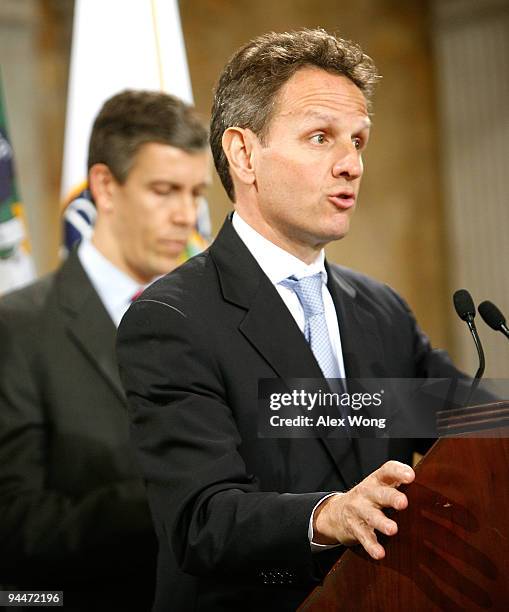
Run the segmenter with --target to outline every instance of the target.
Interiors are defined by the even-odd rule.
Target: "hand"
[[[385,556],[385,549],[378,543],[374,530],[387,535],[395,535],[398,529],[396,522],[390,519],[382,512],[382,508],[406,509],[408,502],[407,497],[397,489],[398,485],[411,483],[415,479],[415,474],[411,467],[397,461],[388,461],[345,494],[330,496],[315,510],[313,521],[313,542],[321,544],[342,544],[348,546],[360,543],[371,557],[378,560]]]

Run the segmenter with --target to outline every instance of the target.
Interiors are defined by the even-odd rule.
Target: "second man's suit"
[[[48,588],[64,590],[65,610],[150,609],[155,568],[156,545],[144,487],[137,470],[129,440],[126,399],[118,376],[114,346],[116,329],[88,278],[74,251],[58,271],[26,288],[0,299],[0,550],[0,583],[26,588]]]

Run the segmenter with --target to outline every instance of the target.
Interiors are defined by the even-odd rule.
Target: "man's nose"
[[[174,224],[190,227],[195,227],[197,220],[197,199],[192,193],[186,194],[182,193],[178,200],[172,208],[171,218]]]
[[[348,180],[352,180],[362,177],[363,169],[362,157],[360,152],[352,141],[349,145],[343,145],[338,152],[336,160],[332,168],[332,173],[335,179],[336,178],[342,177]]]

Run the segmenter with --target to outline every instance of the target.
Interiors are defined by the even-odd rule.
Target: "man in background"
[[[119,328],[118,351],[121,373],[132,407],[133,428],[160,544],[156,611],[177,610],[295,610],[347,545],[361,544],[373,560],[383,558],[385,551],[376,534],[397,537],[397,513],[388,518],[383,509],[403,510],[409,502],[399,486],[413,481],[412,440],[329,438],[283,438],[258,436],[258,382],[263,379],[315,379],[317,386],[326,385],[324,379],[347,379],[347,388],[358,378],[410,378],[459,376],[445,353],[433,349],[403,300],[391,288],[354,271],[326,262],[324,245],[347,235],[358,196],[371,122],[368,104],[378,75],[371,59],[356,45],[317,29],[259,36],[234,54],[220,76],[212,109],[211,142],[216,167],[234,208],[211,247],[150,287],[142,299],[133,304]]]
[[[0,583],[19,587],[63,590],[65,610],[150,610],[153,597],[156,545],[145,493],[128,440],[127,406],[118,376],[114,348],[116,329],[126,309],[142,290],[155,279],[176,267],[195,226],[198,204],[209,181],[208,132],[192,108],[171,95],[145,91],[125,91],[109,99],[98,114],[91,133],[88,160],[88,183],[98,212],[92,239],[81,242],[57,271],[30,286],[0,299],[0,550]]]

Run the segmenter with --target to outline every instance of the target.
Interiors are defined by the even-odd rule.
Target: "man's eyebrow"
[[[205,189],[211,186],[212,184],[212,179],[206,181],[202,181],[199,183],[195,184],[194,188],[203,188]]]
[[[307,110],[304,114],[304,119],[316,119],[331,123],[335,121],[334,117],[332,115],[325,113],[313,110]]]
[[[318,111],[309,110],[304,113],[303,117],[305,120],[308,119],[320,120],[329,123],[334,123],[338,120],[332,115]],[[367,115],[361,119],[360,130],[365,129],[370,129],[372,125],[371,119]]]
[[[152,187],[157,186],[167,186],[176,188],[180,188],[183,183],[174,180],[166,179],[154,179],[147,184]],[[208,179],[195,184],[194,183],[193,188],[206,189],[212,185],[212,179],[208,180]]]

